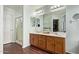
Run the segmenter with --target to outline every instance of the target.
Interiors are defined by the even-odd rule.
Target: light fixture
[[[61,7],[61,5],[57,5],[57,7]]]
[[[44,10],[40,10],[35,12],[38,14],[44,12],[42,11]]]
[[[79,13],[75,13],[77,14],[74,14],[72,18],[75,20],[79,20]]]
[[[50,12],[55,12],[61,10],[65,10],[67,8],[65,6],[61,5],[56,5],[54,8],[54,5],[50,7]]]
[[[57,8],[56,4],[55,6],[52,7]]]
[[[72,16],[73,20],[70,20],[70,23],[77,21],[79,21],[79,13],[77,13]]]
[[[62,5],[54,5],[50,7],[50,9],[54,9],[59,8],[64,6]]]
[[[33,13],[34,17],[36,15],[42,15],[43,14],[43,10],[37,10],[39,11],[34,11]]]

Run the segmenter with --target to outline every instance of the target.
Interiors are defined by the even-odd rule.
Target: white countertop
[[[49,36],[54,36],[59,37],[66,38],[66,33],[59,32],[47,33],[43,33],[31,32],[33,34],[37,34]]]

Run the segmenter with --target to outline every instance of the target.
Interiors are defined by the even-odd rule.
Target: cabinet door
[[[39,35],[35,34],[32,36],[34,36],[33,39],[33,45],[38,47],[38,45]]]
[[[56,38],[55,41],[55,52],[58,53],[64,53],[64,50],[63,43],[64,45],[63,40],[65,39],[60,38]]]
[[[47,39],[47,50],[53,52],[54,52],[54,37],[46,37]]]
[[[45,49],[46,47],[46,41],[45,36],[41,35],[39,35],[39,48]]]
[[[36,46],[38,46],[38,39],[39,39],[37,34],[30,34],[30,44]]]
[[[33,40],[34,38],[33,34],[30,34],[30,44],[33,45],[35,43],[33,41],[35,40]]]

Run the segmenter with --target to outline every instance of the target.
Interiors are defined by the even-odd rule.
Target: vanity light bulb
[[[60,6],[61,5],[57,5],[58,9]]]
[[[54,8],[57,8],[57,6],[54,6]]]

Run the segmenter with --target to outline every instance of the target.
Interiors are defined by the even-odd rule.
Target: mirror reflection
[[[33,17],[32,15],[31,22],[32,26],[34,27],[35,26],[37,28],[41,28],[43,29],[39,31],[42,32],[49,32],[47,33],[52,32],[66,32],[66,14],[65,10],[66,12],[65,8],[60,10],[59,10],[52,12],[51,13],[48,9],[48,12],[45,12],[44,10],[44,14],[40,15],[37,15]],[[45,8],[44,7],[44,9],[45,9]],[[47,11],[47,10],[46,9],[46,11]]]

